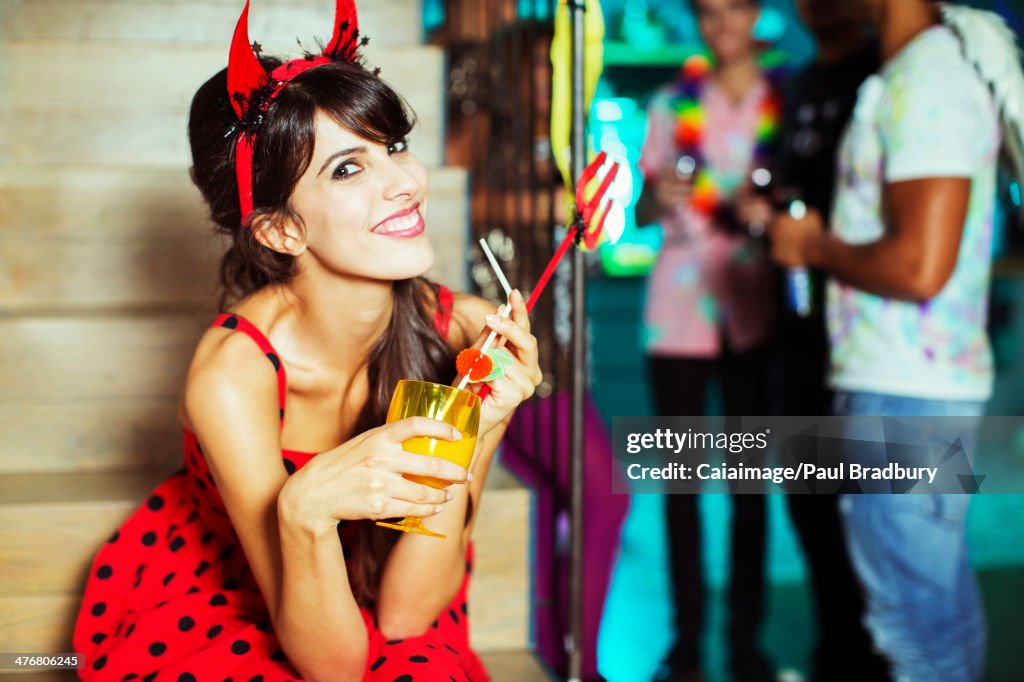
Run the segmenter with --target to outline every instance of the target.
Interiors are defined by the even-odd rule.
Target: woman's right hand
[[[654,196],[656,204],[659,210],[665,213],[669,213],[679,208],[683,208],[689,205],[693,194],[693,183],[692,178],[681,178],[674,167],[663,170],[656,178],[654,185]]]
[[[317,455],[291,477],[281,491],[279,509],[282,520],[317,530],[333,530],[340,520],[395,518],[409,516],[429,517],[443,510],[443,504],[453,496],[447,490],[434,488],[405,478],[405,474],[426,476],[459,483],[467,482],[469,474],[465,468],[438,457],[426,456],[405,451],[401,445],[407,439],[419,436],[447,440],[457,440],[462,437],[458,430],[445,422],[424,417],[410,417],[364,432],[335,448]]]

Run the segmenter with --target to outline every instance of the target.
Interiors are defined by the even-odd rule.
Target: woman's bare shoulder
[[[274,367],[253,338],[243,332],[223,327],[210,327],[203,334],[198,342],[189,367],[179,409],[179,416],[185,428],[194,430],[195,410],[222,410],[240,402],[259,405],[267,403],[277,412],[277,379]]]

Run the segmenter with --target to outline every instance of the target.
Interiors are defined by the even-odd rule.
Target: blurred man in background
[[[793,201],[799,198],[826,218],[831,216],[836,177],[836,157],[840,138],[851,117],[859,87],[879,66],[878,48],[862,8],[855,3],[828,0],[796,0],[800,16],[816,39],[817,59],[793,77],[786,92],[782,142],[775,184],[778,197]],[[811,675],[812,682],[871,682],[888,680],[886,661],[873,650],[871,638],[863,624],[864,600],[845,545],[836,495],[788,495],[787,504],[804,553],[814,594],[818,640],[814,651]],[[831,414],[831,394],[826,383],[829,351],[824,314],[825,273],[817,269],[810,271],[811,307],[801,315],[781,301],[770,375],[773,414],[803,416]],[[744,206],[746,222],[768,224],[772,207],[767,199],[754,197]],[[779,291],[786,292],[786,283],[782,281]]]
[[[857,0],[878,30],[883,68],[861,86],[851,123],[841,145],[838,190],[829,233],[820,212],[811,210],[805,218],[779,217],[772,228],[773,255],[782,266],[814,266],[828,273],[827,311],[831,350],[830,385],[837,391],[834,406],[837,415],[888,415],[981,416],[993,385],[993,368],[986,327],[997,160],[1001,137],[999,114],[986,74],[994,64],[1011,65],[1004,78],[1021,79],[1011,39],[997,29],[993,15],[921,0]],[[972,681],[981,679],[986,629],[975,579],[968,562],[965,538],[966,495],[846,495],[841,502],[843,523],[855,568],[866,592],[869,630],[891,663],[894,678],[916,682]],[[968,457],[974,453],[969,434],[961,434]]]

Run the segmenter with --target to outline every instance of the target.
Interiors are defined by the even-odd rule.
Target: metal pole
[[[569,664],[568,669],[570,682],[579,682],[582,678],[582,647],[583,617],[582,588],[583,566],[583,522],[584,406],[587,376],[586,339],[586,282],[585,259],[583,251],[577,247],[573,252],[573,385],[571,401],[571,454],[570,483],[571,487],[570,602],[570,634],[568,652]],[[572,175],[575,183],[586,164],[586,155],[584,94],[585,0],[568,0],[571,11],[572,39]]]

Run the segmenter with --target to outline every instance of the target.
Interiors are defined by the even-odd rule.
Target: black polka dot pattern
[[[237,640],[231,644],[231,649],[232,653],[236,655],[243,655],[249,652],[250,648],[251,648],[249,643],[243,640]]]
[[[156,543],[157,537],[156,533],[152,531],[148,531],[142,536],[141,540],[142,544],[147,546],[151,546]]]
[[[383,656],[381,656],[372,664],[371,664],[369,669],[374,672],[378,670],[382,666],[383,666],[387,659]]]
[[[96,575],[98,579],[104,580],[109,579],[113,574],[113,570],[111,566],[107,565],[103,565],[97,569]]]
[[[178,620],[178,629],[182,632],[187,632],[195,626],[195,622],[193,618],[188,616],[185,616]]]
[[[150,654],[155,657],[159,657],[165,653],[167,649],[167,645],[162,642],[155,642],[150,645],[148,650]]]

